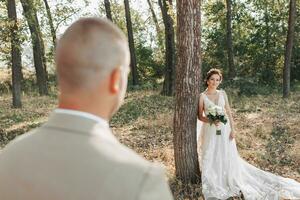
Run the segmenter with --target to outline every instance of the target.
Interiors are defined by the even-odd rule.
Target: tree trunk
[[[163,39],[160,27],[158,21],[158,20],[154,11],[151,0],[147,0],[149,7],[150,10],[153,18],[154,23],[156,28],[158,40],[158,43],[161,49],[163,48]]]
[[[21,0],[21,2],[24,12],[24,14],[28,23],[29,29],[30,29],[33,48],[34,66],[35,66],[37,81],[38,86],[40,95],[47,95],[48,93],[47,82],[47,78],[45,64],[45,57],[44,50],[43,41],[41,37],[41,34],[35,9],[32,0]]]
[[[233,56],[233,52],[232,35],[232,0],[226,0],[227,16],[227,48],[228,58],[229,74],[229,78],[232,79],[235,77],[235,69]]]
[[[130,51],[131,59],[131,68],[133,85],[138,85],[138,76],[136,60],[135,49],[134,44],[134,40],[132,26],[130,11],[129,3],[128,0],[124,0],[125,7],[126,19],[127,28],[128,34],[128,39]]]
[[[107,18],[112,21],[112,16],[111,12],[110,1],[108,0],[104,0],[105,7],[106,13]]]
[[[292,51],[294,39],[295,26],[296,10],[296,0],[290,0],[289,17],[288,26],[288,30],[286,43],[285,54],[284,64],[283,75],[283,98],[287,98],[289,96],[290,90],[290,67]]]
[[[10,29],[11,47],[11,51],[12,71],[12,90],[13,102],[12,106],[15,108],[20,108],[22,107],[21,98],[21,88],[22,74],[21,59],[20,42],[18,34],[17,16],[15,0],[7,0],[6,5],[7,5],[8,17],[10,21]]]
[[[44,0],[45,5],[47,13],[47,16],[48,18],[51,31],[52,38],[53,44],[54,49],[56,49],[56,32],[54,27],[51,13],[49,5],[47,0]]]
[[[196,128],[199,94],[200,94],[201,60],[201,19],[200,0],[177,0],[177,28],[178,62],[176,66],[176,81],[175,102],[174,125],[174,151],[176,172],[176,176],[185,183],[195,183],[201,180],[197,151]]]
[[[269,57],[271,57],[270,52],[270,34],[269,17],[269,13],[268,8],[269,6],[267,1],[265,4],[265,10],[264,17],[266,29],[265,36],[265,46],[266,54],[265,69],[269,69],[270,67],[270,62],[271,58]]]
[[[172,18],[169,13],[170,11],[169,6],[171,6],[173,1],[169,0],[169,4],[168,6],[166,0],[158,0],[162,12],[163,20],[165,28],[165,44],[166,48],[165,55],[165,74],[162,93],[164,95],[170,96],[174,95],[175,73],[175,40],[173,23],[174,23]]]

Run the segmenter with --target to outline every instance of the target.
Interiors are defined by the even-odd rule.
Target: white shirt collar
[[[100,117],[93,114],[81,111],[68,109],[57,108],[53,111],[56,113],[60,113],[74,115],[86,118],[93,120],[106,127],[109,128],[109,123],[104,119]]]

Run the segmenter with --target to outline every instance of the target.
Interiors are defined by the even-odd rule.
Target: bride
[[[240,196],[240,191],[246,200],[268,200],[291,199],[300,199],[300,184],[294,180],[277,176],[273,174],[259,169],[251,165],[241,158],[238,154],[235,139],[236,134],[231,111],[225,91],[217,89],[222,80],[222,75],[220,70],[216,69],[211,69],[207,74],[206,81],[207,89],[201,94],[199,102],[199,115],[200,123],[198,123],[199,128],[198,145],[198,153],[202,176],[202,188],[204,196],[206,200],[215,199],[226,199],[235,196]],[[226,124],[220,122],[210,125],[207,115],[209,106],[219,106],[224,109],[228,120]],[[221,130],[221,135],[216,135],[216,127]]]

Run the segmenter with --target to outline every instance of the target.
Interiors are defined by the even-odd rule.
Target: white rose
[[[209,106],[208,109],[208,113],[214,116],[216,116],[216,111],[215,107],[211,106]]]

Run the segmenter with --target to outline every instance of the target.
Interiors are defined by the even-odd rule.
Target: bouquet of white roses
[[[208,112],[207,116],[210,122],[210,126],[211,125],[216,122],[221,122],[225,124],[227,123],[227,119],[225,115],[225,113],[222,107],[214,105],[214,107],[212,104],[210,107],[209,105]],[[219,127],[220,126],[217,126],[216,135],[221,135],[221,131]]]

